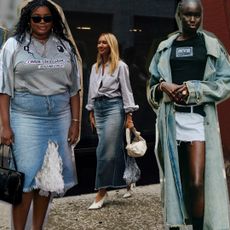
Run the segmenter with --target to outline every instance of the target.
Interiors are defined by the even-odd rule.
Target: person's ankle
[[[135,187],[135,183],[130,183],[132,184],[127,185],[126,189],[128,190],[126,191],[130,191],[131,190]]]
[[[105,195],[106,195],[107,191],[103,189],[104,190],[99,190],[96,196],[95,201],[97,202],[101,200],[101,198],[102,200]]]

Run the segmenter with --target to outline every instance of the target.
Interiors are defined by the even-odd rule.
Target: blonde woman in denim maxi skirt
[[[116,37],[110,33],[104,33],[99,36],[97,47],[98,49],[97,62],[92,67],[90,78],[90,83],[89,87],[88,100],[86,107],[90,112],[90,121],[92,128],[96,128],[99,141],[96,152],[97,162],[95,189],[98,190],[95,200],[89,209],[97,209],[102,207],[107,196],[107,188],[119,188],[126,187],[126,183],[123,179],[123,175],[125,167],[124,145],[123,141],[124,127],[132,128],[133,124],[132,117],[132,113],[139,108],[135,105],[133,95],[130,84],[128,67],[119,57],[118,43]]]

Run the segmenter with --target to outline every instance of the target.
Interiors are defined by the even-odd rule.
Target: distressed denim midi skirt
[[[33,95],[28,92],[15,92],[15,97],[11,99],[11,109],[10,113],[11,121],[11,125],[14,135],[14,140],[13,149],[16,159],[18,170],[25,173],[24,192],[28,192],[34,189],[39,189],[36,184],[35,178],[42,166],[44,161],[44,157],[47,151],[48,143],[53,142],[58,146],[58,153],[62,161],[62,174],[64,182],[64,189],[65,191],[77,183],[75,163],[73,155],[73,148],[68,143],[68,132],[71,120],[71,114],[69,100],[70,102],[70,96],[68,92],[61,94],[46,96]],[[47,175],[54,179],[56,175]]]
[[[125,111],[124,113],[122,98],[120,97],[111,98],[105,97],[100,97],[95,99],[94,106],[94,112],[96,124],[96,128],[98,137],[98,145],[96,150],[97,160],[96,174],[95,189],[108,188],[115,188],[124,187],[127,185],[123,179],[123,175],[125,168],[124,141],[124,129]]]

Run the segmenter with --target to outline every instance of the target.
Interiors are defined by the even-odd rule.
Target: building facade
[[[94,62],[96,53],[96,41],[100,33],[107,31],[113,32],[117,36],[121,46],[121,55],[130,67],[131,81],[134,93],[135,99],[141,108],[136,114],[134,119],[138,129],[144,133],[149,141],[154,140],[154,123],[154,115],[150,109],[145,98],[145,84],[148,78],[146,67],[158,44],[163,39],[171,32],[177,29],[176,24],[174,19],[176,7],[178,0],[114,0],[110,1],[102,0],[95,1],[91,0],[70,0],[66,1],[62,0],[56,0],[63,8],[77,43],[82,53],[85,68],[84,83],[84,89],[87,93],[88,78],[90,67]],[[230,53],[230,2],[225,0],[202,0],[204,8],[204,29],[213,32],[222,42]],[[230,112],[230,99],[218,105],[218,109],[223,146],[224,154],[228,178],[230,176],[230,140],[228,135],[230,128],[229,116]],[[83,121],[83,129],[86,136],[83,135],[83,144],[86,137],[86,139],[91,135],[87,125],[87,121]],[[88,115],[83,112],[84,117]]]
[[[142,159],[138,159],[138,163],[142,171],[142,181],[139,183],[155,183],[158,179],[158,170],[153,150],[155,137],[155,116],[146,99],[146,83],[149,78],[147,67],[152,56],[159,42],[165,38],[170,33],[178,29],[174,18],[177,4],[179,0],[99,0],[53,0],[63,8],[72,33],[80,52],[83,62],[83,66],[84,74],[83,78],[84,94],[83,107],[86,104],[89,79],[90,70],[92,65],[96,59],[98,36],[103,32],[111,32],[115,34],[119,41],[121,57],[129,66],[130,70],[130,77],[136,103],[140,105],[140,109],[134,115],[134,120],[136,127],[142,134],[148,142],[149,149],[146,155]],[[95,149],[97,141],[97,136],[91,132],[87,111],[83,108],[82,133],[81,140],[77,147],[76,152],[77,164],[79,180],[81,186],[93,189],[94,180],[94,176],[88,176],[95,173]],[[225,0],[202,0],[204,7],[204,29],[212,32],[218,36],[230,53],[230,2]],[[230,99],[218,105],[220,125],[227,171],[230,178],[230,140],[228,135],[230,128],[229,116],[230,112]],[[18,15],[17,11],[19,3],[24,0],[0,0],[0,27],[12,29]],[[87,164],[82,164],[82,162],[87,162]]]
[[[113,0],[109,1],[103,0],[67,0],[53,0],[63,7],[64,12],[83,60],[84,76],[83,75],[84,95],[83,106],[85,106],[87,99],[89,76],[92,64],[96,61],[97,45],[97,39],[102,32],[111,32],[115,34],[119,41],[121,58],[129,65],[130,71],[130,78],[135,100],[140,106],[140,110],[134,113],[134,120],[137,130],[139,130],[148,142],[149,149],[147,153],[142,159],[138,159],[138,164],[142,172],[142,179],[138,182],[142,184],[157,183],[159,179],[158,176],[158,169],[154,154],[155,126],[155,115],[147,102],[146,93],[146,84],[149,77],[148,72],[146,67],[148,62],[159,42],[169,34],[177,29],[174,17],[177,1],[171,0]],[[97,142],[97,136],[92,133],[88,118],[88,112],[83,107],[82,133],[81,140],[76,149],[76,154],[79,182],[83,186],[94,186],[94,178],[87,178],[88,183],[87,185],[85,175],[94,175],[96,163],[95,160],[95,149]],[[87,162],[88,166],[77,162]]]

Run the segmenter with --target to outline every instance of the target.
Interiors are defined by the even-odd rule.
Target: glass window
[[[119,41],[121,57],[129,66],[130,70],[130,78],[136,103],[140,105],[140,110],[134,113],[134,120],[136,128],[141,131],[143,135],[148,139],[154,140],[154,114],[147,101],[146,96],[146,83],[148,79],[148,64],[159,42],[163,39],[170,33],[176,30],[176,24],[174,18],[176,1],[167,1],[165,0],[160,3],[156,0],[139,2],[137,1],[123,1],[121,5],[114,4],[110,1],[97,1],[89,0],[84,2],[78,1],[68,1],[68,3],[61,1],[57,1],[63,7],[68,22],[83,60],[84,76],[84,101],[81,143],[86,141],[94,145],[96,139],[96,135],[92,134],[88,119],[88,113],[85,108],[87,97],[90,71],[92,65],[96,60],[97,49],[96,48],[98,36],[103,32],[111,32],[115,34]],[[170,9],[166,10],[167,6]]]
[[[137,159],[137,161],[142,173],[142,177],[138,184],[147,184],[159,182],[157,162],[154,155],[155,125],[155,115],[147,101],[146,94],[146,84],[149,78],[148,67],[150,61],[160,41],[166,38],[167,35],[177,29],[174,17],[176,6],[176,1],[172,0],[119,0],[115,1],[93,0],[73,0],[63,1],[65,0],[54,1],[62,6],[68,22],[81,55],[83,62],[83,73],[84,71],[83,81],[84,89],[82,131],[81,140],[76,149],[76,157],[79,182],[80,187],[87,189],[94,186],[94,177],[90,177],[95,173],[96,162],[95,157],[95,149],[97,145],[97,135],[93,134],[89,122],[88,113],[85,107],[87,100],[87,96],[91,66],[96,61],[97,47],[97,39],[102,32],[111,32],[115,34],[119,41],[121,58],[128,64],[130,72],[130,78],[134,96],[136,102],[141,108],[133,114],[134,123],[138,131],[140,131],[148,143],[148,152],[143,158]]]

